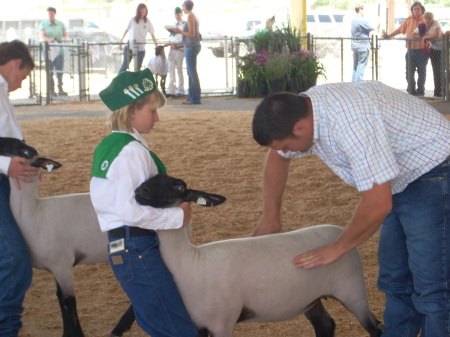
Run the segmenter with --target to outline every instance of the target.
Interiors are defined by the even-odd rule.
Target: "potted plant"
[[[254,52],[250,52],[245,55],[239,58],[237,65],[238,73],[238,95],[240,90],[244,96],[251,97],[260,97],[265,95],[264,70],[264,65],[266,61],[267,54],[265,52],[259,53]]]
[[[264,72],[267,85],[269,92],[273,93],[285,90],[289,72],[290,67],[289,63],[290,59],[289,53],[284,53],[280,54],[276,53],[271,53],[266,59],[264,67]]]
[[[296,93],[305,91],[316,84],[318,76],[325,76],[325,68],[318,58],[318,57],[313,51],[305,50],[298,50],[300,51],[295,51],[290,54],[290,65],[288,85],[288,90]]]

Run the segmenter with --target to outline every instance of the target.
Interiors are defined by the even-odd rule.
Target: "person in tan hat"
[[[112,133],[102,140],[95,150],[94,155],[90,188],[91,199],[102,231],[108,233],[109,241],[109,261],[115,276],[131,301],[137,323],[145,332],[154,337],[193,337],[199,335],[188,314],[171,275],[159,253],[159,243],[156,230],[169,230],[186,226],[190,223],[191,215],[190,203],[184,202],[178,207],[162,209],[139,205],[135,199],[134,192],[139,185],[151,177],[159,173],[166,173],[166,168],[162,162],[150,149],[142,134],[148,134],[159,119],[157,109],[165,105],[166,100],[164,95],[158,90],[152,72],[148,68],[135,72],[123,72],[113,79],[110,85],[99,93],[101,99],[111,111],[108,120]]]

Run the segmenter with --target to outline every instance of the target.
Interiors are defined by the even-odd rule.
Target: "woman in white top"
[[[147,33],[150,33],[155,46],[157,42],[154,33],[154,27],[150,20],[147,18],[148,14],[148,9],[146,5],[140,2],[136,10],[136,15],[130,20],[121,40],[123,41],[128,32],[128,42],[123,51],[123,63],[118,73],[120,73],[128,69],[129,64],[133,57],[136,53],[133,49],[134,40],[138,43],[137,48],[137,65],[136,71],[140,70],[145,56],[145,46]]]
[[[443,43],[442,36],[444,35],[441,28],[440,23],[434,19],[434,15],[430,12],[426,12],[423,16],[425,25],[426,26],[424,35],[420,35],[418,27],[414,32],[414,33],[423,38],[424,42],[429,42],[430,48],[430,57],[433,71],[434,81],[434,96],[438,97],[442,97],[441,84],[442,73],[441,66],[441,51],[443,47]]]

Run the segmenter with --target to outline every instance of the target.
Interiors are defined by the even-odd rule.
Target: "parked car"
[[[350,29],[351,19],[354,17],[355,13],[354,11],[312,11],[306,14],[307,23],[306,27],[307,32],[312,34],[318,37],[348,37],[350,34]]]

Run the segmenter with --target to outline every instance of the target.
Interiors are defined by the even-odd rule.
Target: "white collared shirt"
[[[4,78],[0,74],[0,137],[9,137],[16,138],[21,140],[23,139],[19,124],[18,123],[13,112],[13,107],[9,99],[8,84]],[[0,156],[0,173],[7,174],[11,160],[11,158],[3,156]]]
[[[173,229],[180,228],[183,223],[184,214],[182,209],[178,207],[167,208],[162,209],[139,205],[135,199],[134,190],[142,183],[151,177],[157,174],[158,170],[149,152],[147,143],[136,130],[132,135],[137,141],[132,141],[125,146],[111,164],[105,179],[101,178],[93,177],[90,184],[90,194],[93,205],[98,217],[101,229],[104,232],[120,227],[124,225],[156,230],[165,229]]]
[[[314,118],[313,147],[306,153],[298,152],[278,153],[288,158],[293,158],[313,154],[318,156],[345,182],[361,191],[371,190],[374,183],[381,184],[390,181],[393,194],[403,191],[407,185],[445,160],[450,154],[450,122],[428,104],[417,98],[376,81],[364,81],[355,83],[340,83],[317,86],[300,95],[310,96]]]

